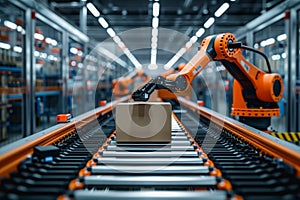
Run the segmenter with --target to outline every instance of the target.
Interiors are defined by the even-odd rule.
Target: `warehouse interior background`
[[[272,129],[279,131],[300,131],[299,103],[300,71],[299,51],[300,39],[300,2],[296,0],[210,0],[199,1],[193,0],[160,0],[129,1],[106,0],[87,1],[83,0],[12,0],[6,1],[0,0],[0,61],[1,91],[1,119],[0,146],[2,146],[50,127],[56,124],[55,117],[61,113],[71,113],[75,116],[101,106],[100,101],[112,101],[112,81],[125,75],[136,68],[142,68],[149,76],[154,76],[182,63],[186,63],[196,51],[205,36],[226,32],[234,33],[239,41],[263,52],[268,56],[273,70],[283,76],[285,90],[284,97],[279,103],[282,115],[272,120]],[[206,70],[193,83],[197,100],[203,100],[205,106],[217,111],[223,107],[219,102],[227,102],[225,114],[230,116],[231,92],[232,78],[219,63],[215,63],[213,68],[221,75],[221,80],[211,74],[211,70]],[[264,58],[245,51],[245,56],[259,68],[266,70]],[[211,102],[211,96],[218,96],[220,86],[226,90],[224,96],[219,96],[220,101]],[[219,15],[215,12],[225,4],[226,9]],[[154,3],[158,6],[158,13],[154,14]],[[202,79],[210,80],[209,84]],[[85,106],[81,102],[88,102]],[[142,48],[137,48],[142,44]]]
[[[223,200],[254,200],[277,199],[292,200],[300,199],[300,0],[0,0],[0,199],[11,200],[84,200],[88,199],[149,200],[196,200],[200,199]]]

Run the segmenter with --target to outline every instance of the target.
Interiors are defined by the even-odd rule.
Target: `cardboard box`
[[[116,110],[116,138],[118,143],[125,143],[134,142],[147,143],[151,142],[160,143],[171,143],[171,115],[172,109],[170,103],[160,102],[135,102],[133,103],[121,103],[117,105]]]

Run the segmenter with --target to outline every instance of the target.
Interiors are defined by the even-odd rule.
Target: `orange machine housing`
[[[56,116],[57,123],[65,123],[70,121],[72,116],[70,115],[72,114],[60,114]]]
[[[113,80],[112,85],[113,88],[112,93],[117,96],[121,96],[128,95],[129,93],[129,88],[130,84],[132,84],[137,78],[142,77],[147,78],[147,75],[142,71],[144,70],[134,70],[134,71],[127,75],[128,76],[121,77],[117,79]]]

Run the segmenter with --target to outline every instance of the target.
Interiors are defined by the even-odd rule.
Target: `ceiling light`
[[[157,64],[152,63],[148,65],[148,69],[151,70],[156,70],[158,68]],[[156,60],[153,60],[153,63],[155,61],[156,63]],[[152,57],[151,56],[151,58],[152,58]],[[154,59],[154,58],[153,57],[153,59]]]
[[[275,43],[275,39],[274,38],[270,38],[266,40],[267,44],[270,45]]]
[[[98,21],[103,28],[108,28],[109,25],[108,24],[106,20],[102,17],[101,16],[98,20]]]
[[[186,48],[181,48],[172,58],[168,63],[164,65],[164,69],[167,70],[171,68],[186,51]]]
[[[152,28],[152,37],[157,37],[158,35],[158,29],[154,28],[153,30]]]
[[[286,53],[285,52],[281,54],[282,59],[283,58],[286,58]]]
[[[46,54],[48,53],[45,53],[41,52],[40,55],[40,57],[46,59],[48,55]]]
[[[112,60],[116,62],[122,66],[125,67],[127,67],[127,64],[122,60],[115,55],[113,53],[102,47],[99,47],[98,45],[97,50],[102,54],[106,56]],[[94,57],[93,59],[95,63],[96,62],[98,61],[97,58]]]
[[[185,48],[181,48],[177,53],[177,55],[181,57],[186,51],[186,49]]]
[[[53,45],[51,46],[56,46],[58,44],[56,40],[52,39],[51,43]]]
[[[23,28],[21,26],[17,26],[17,30],[18,32],[22,32]]]
[[[151,59],[150,63],[153,65],[156,65],[156,61],[157,55],[155,54],[151,54]]]
[[[220,17],[229,7],[230,6],[229,3],[223,3],[221,7],[220,5],[220,8],[213,14],[217,17]]]
[[[99,17],[100,15],[100,13],[95,6],[91,3],[87,3],[86,7],[87,7],[92,14],[96,17]]]
[[[157,49],[157,43],[151,43],[151,48],[153,49]]]
[[[261,41],[260,45],[263,47],[274,44],[275,43],[275,39],[273,38],[269,38],[269,39]]]
[[[79,50],[77,54],[78,56],[82,57],[83,56],[83,52]]]
[[[15,29],[13,30],[17,29],[17,25],[15,23],[5,20],[4,23],[5,26],[11,29]]]
[[[152,49],[151,52],[152,55],[157,55],[157,49]]]
[[[124,48],[123,51],[125,54],[130,60],[134,65],[136,68],[137,69],[142,69],[142,66],[131,53],[128,48]]]
[[[35,51],[34,54],[35,57],[37,57],[41,54],[37,51]]]
[[[6,49],[10,49],[11,47],[11,45],[9,44],[0,42],[0,48]]]
[[[45,42],[52,45],[52,46],[56,46],[57,45],[57,41],[51,38],[47,37],[45,38]]]
[[[13,49],[15,52],[21,53],[22,51],[22,47],[18,46],[14,46]]]
[[[287,39],[287,35],[285,34],[280,34],[282,35],[278,35],[277,38],[278,41],[282,41]]]
[[[114,30],[112,28],[109,28],[108,27],[107,32],[110,36],[111,37],[113,38],[116,34]]]
[[[52,55],[48,55],[48,59],[50,60],[54,60],[54,56]]]
[[[154,28],[158,28],[159,23],[159,19],[156,17],[155,16],[152,20],[152,27]]]
[[[190,40],[193,44],[194,43],[198,40],[197,36],[193,36]]]
[[[153,5],[153,15],[154,17],[158,17],[159,16],[160,4],[157,2],[156,1]]]
[[[195,35],[199,38],[204,34],[205,30],[204,28],[200,28],[196,33]]]
[[[129,56],[130,54],[130,52],[128,48],[126,48],[122,51],[126,54],[125,55]]]
[[[74,54],[77,54],[78,53],[78,49],[73,47],[71,49],[70,47],[70,52]]]
[[[38,40],[42,40],[40,41],[44,40],[44,36],[43,35],[38,33],[34,33],[34,38]]]
[[[46,36],[45,41],[46,43],[51,44],[52,40],[51,38],[47,37]]]
[[[135,65],[136,69],[142,69],[142,66],[130,52],[131,57],[130,55],[129,58],[134,65]]]
[[[152,43],[157,43],[158,39],[157,37],[152,37],[151,40]]]
[[[191,41],[189,41],[186,43],[186,47],[187,49],[191,47],[193,44]]]
[[[206,28],[209,28],[215,21],[216,20],[212,17],[210,17],[204,24],[205,29]]]
[[[126,47],[124,43],[121,41],[117,43],[120,48],[122,49]]]
[[[278,54],[274,54],[276,55],[272,55],[271,59],[272,57],[272,60],[280,60],[280,55]]]
[[[120,40],[119,36],[115,36],[114,35],[113,40],[117,43],[121,42],[121,38]]]
[[[164,69],[168,70],[169,69],[177,62],[180,57],[176,55],[174,55],[170,61],[164,66]]]

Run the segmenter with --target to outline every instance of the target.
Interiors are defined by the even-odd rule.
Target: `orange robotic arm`
[[[179,94],[185,92],[191,82],[207,65],[211,61],[220,61],[226,69],[234,78],[232,115],[240,116],[241,121],[248,123],[250,125],[257,124],[257,119],[263,120],[262,125],[257,125],[256,128],[264,129],[270,122],[270,116],[277,116],[280,114],[277,102],[282,98],[283,90],[283,82],[281,76],[275,73],[267,73],[261,70],[246,60],[241,51],[242,45],[238,46],[234,35],[230,33],[225,33],[223,34],[215,35],[206,37],[202,42],[198,52],[185,66],[178,74],[174,74],[168,75],[164,80],[161,76],[158,81],[151,81],[158,85],[155,89],[166,88]],[[134,100],[145,100],[145,98],[139,98],[144,93],[148,91],[147,89],[143,88],[132,95]],[[154,87],[147,87],[151,89]]]
[[[131,83],[133,83],[133,81],[139,77],[147,77],[143,70],[134,70],[126,76],[118,78],[119,79],[114,79],[112,83],[112,87],[113,87],[112,93],[115,95],[125,95],[129,94],[129,90],[128,88]]]

